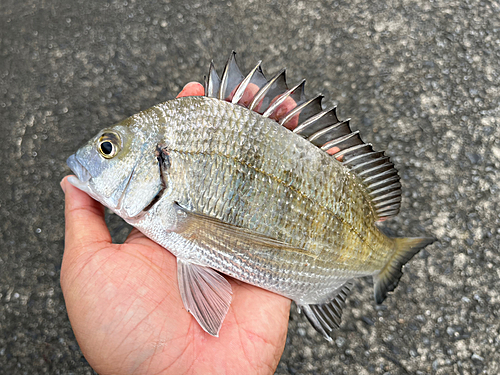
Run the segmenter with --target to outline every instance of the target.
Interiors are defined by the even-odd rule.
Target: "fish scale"
[[[429,238],[388,238],[377,228],[376,222],[397,215],[401,200],[401,187],[396,169],[384,153],[375,151],[350,129],[349,120],[339,121],[335,108],[322,110],[321,95],[309,100],[304,95],[304,80],[289,90],[283,69],[268,81],[258,64],[245,78],[238,67],[233,52],[220,79],[211,63],[205,86],[205,97],[188,97],[162,103],[102,131],[67,160],[76,177],[69,177],[70,182],[112,210],[177,257],[179,290],[184,305],[206,332],[217,337],[231,302],[231,286],[219,272],[293,299],[316,329],[331,341],[331,331],[340,324],[342,308],[355,278],[370,275],[375,279],[375,301],[380,304],[398,284],[404,264],[421,249],[434,240]]]
[[[224,188],[224,175],[234,173],[238,166],[252,166],[254,171],[258,171],[259,176],[253,179],[254,189],[260,193],[252,195],[249,201],[255,208],[254,212],[262,212],[262,208],[268,204],[267,191],[277,191],[266,179],[269,175],[280,181],[282,186],[292,186],[288,190],[290,203],[287,211],[280,210],[282,215],[286,212],[288,224],[273,227],[265,215],[261,215],[262,222],[255,226],[243,221],[230,223],[244,227],[248,226],[259,233],[287,241],[297,247],[303,246],[306,237],[303,232],[304,216],[317,216],[322,214],[328,217],[327,224],[322,226],[314,226],[314,235],[308,235],[309,239],[314,238],[328,238],[329,228],[341,226],[336,218],[340,218],[346,228],[341,229],[346,242],[357,243],[357,233],[363,232],[354,226],[353,220],[361,221],[359,217],[366,212],[357,213],[356,209],[345,208],[334,215],[326,213],[318,205],[312,206],[309,199],[302,200],[302,196],[311,196],[325,207],[333,207],[335,200],[346,202],[347,199],[342,196],[336,196],[336,193],[342,194],[346,189],[327,189],[334,184],[326,185],[321,194],[315,194],[316,184],[320,187],[321,179],[295,179],[296,187],[286,179],[286,175],[275,173],[280,144],[272,141],[279,137],[276,129],[268,130],[274,124],[271,120],[257,117],[246,137],[246,142],[254,144],[262,151],[270,149],[276,154],[276,158],[255,158],[251,153],[238,155],[239,164],[228,157],[224,163],[213,157],[218,150],[225,149],[227,154],[238,154],[231,143],[221,145],[219,139],[227,139],[231,137],[221,137],[219,133],[229,132],[233,138],[243,137],[238,112],[245,111],[244,108],[234,107],[227,103],[215,100],[205,106],[227,106],[230,107],[217,111],[206,109],[207,112],[217,113],[217,116],[204,116],[204,109],[197,108],[196,116],[204,117],[202,121],[192,120],[200,127],[210,129],[211,141],[208,145],[202,138],[199,146],[193,140],[193,136],[183,129],[176,130],[172,125],[168,137],[178,141],[172,147],[173,153],[178,152],[192,155],[191,161],[178,167],[190,171],[191,175],[187,179],[194,181],[202,180],[207,183],[205,187],[199,186],[195,189],[182,188],[179,194],[189,194],[191,190],[199,199],[193,210],[222,219],[224,214],[215,210],[214,202],[221,195],[222,191],[217,192],[213,187]],[[306,172],[299,160],[291,161],[292,169],[303,175],[320,173],[311,169]],[[210,154],[213,158],[209,168],[197,168],[202,165],[200,156],[210,157]],[[330,240],[317,246],[324,252],[328,252],[331,243]],[[330,181],[338,180],[332,169],[324,173]],[[278,230],[291,227],[286,238],[280,238]],[[358,253],[369,253],[371,250],[366,242]],[[370,274],[382,265],[375,263],[371,272],[365,268],[363,275]],[[183,137],[190,140],[184,147],[180,144]],[[351,182],[347,176],[341,176],[342,181]],[[191,123],[190,114],[186,112],[186,121]],[[185,107],[190,109],[196,105],[191,104]],[[202,129],[192,127],[196,133]],[[332,159],[327,159],[331,163],[338,163]],[[354,227],[355,232],[350,231],[348,227]],[[352,213],[351,219],[345,213]],[[346,262],[352,257],[345,256]],[[245,216],[236,214],[240,219]],[[199,98],[187,98],[194,101]],[[289,143],[285,148],[292,148]],[[353,273],[358,270],[353,266]],[[350,251],[357,250],[351,246]],[[272,137],[266,135],[273,132]],[[195,199],[189,199],[181,204]],[[175,164],[174,157],[171,164]],[[307,189],[307,193],[302,192]]]

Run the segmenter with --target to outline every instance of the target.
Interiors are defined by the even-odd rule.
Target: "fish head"
[[[106,206],[126,220],[137,216],[144,208],[148,206],[162,188],[162,182],[156,154],[156,144],[152,139],[154,134],[146,132],[147,127],[140,124],[141,121],[132,117],[116,125],[102,130],[75,153],[67,159],[67,164],[75,175],[68,178],[70,183]]]

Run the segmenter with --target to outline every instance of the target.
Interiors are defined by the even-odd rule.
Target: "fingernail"
[[[60,184],[61,188],[65,194],[66,192],[66,185],[65,187],[64,177],[63,180],[61,180]]]

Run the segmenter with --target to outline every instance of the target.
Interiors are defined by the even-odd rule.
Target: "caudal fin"
[[[393,256],[389,260],[380,273],[374,276],[374,294],[376,303],[381,304],[386,298],[388,293],[394,290],[397,286],[402,275],[402,266],[408,262],[413,256],[426,246],[434,242],[435,238],[395,238],[395,244],[396,250]]]

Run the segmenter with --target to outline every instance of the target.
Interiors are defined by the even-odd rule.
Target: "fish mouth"
[[[71,176],[67,180],[73,185],[81,190],[88,191],[88,183],[92,176],[87,170],[77,159],[76,154],[72,154],[67,160],[66,162],[69,167],[75,175],[77,177]]]

